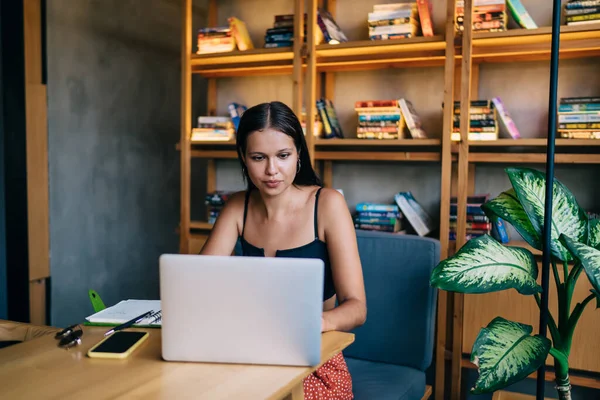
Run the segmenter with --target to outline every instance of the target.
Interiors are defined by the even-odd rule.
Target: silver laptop
[[[314,366],[320,362],[321,346],[321,327],[324,263],[318,259],[308,259],[164,254],[159,257],[160,277],[160,295],[162,311],[162,358],[168,361],[212,362],[306,366]]]

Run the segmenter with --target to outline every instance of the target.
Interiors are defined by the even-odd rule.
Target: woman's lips
[[[274,181],[264,181],[265,185],[269,188],[276,188],[282,182],[280,181],[276,181],[272,180]]]

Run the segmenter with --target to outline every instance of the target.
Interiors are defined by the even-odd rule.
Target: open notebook
[[[151,316],[132,326],[141,327],[161,327],[161,304],[160,300],[124,300],[111,307],[108,307],[96,313],[85,318],[86,320],[85,325],[115,326],[126,322],[150,310],[154,311]]]

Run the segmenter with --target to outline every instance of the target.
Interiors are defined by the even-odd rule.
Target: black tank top
[[[319,194],[322,188],[319,188],[316,193],[314,212],[314,225],[315,239],[309,243],[295,248],[280,250],[276,251],[275,257],[302,258],[317,258],[323,260],[324,264],[324,279],[323,302],[335,295],[335,289],[333,283],[331,268],[326,243],[320,240],[318,236],[318,230],[317,215]],[[259,248],[251,244],[244,239],[244,232],[250,192],[246,191],[242,232],[241,236],[242,256],[265,257],[264,248]]]

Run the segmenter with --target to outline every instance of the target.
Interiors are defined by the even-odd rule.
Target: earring
[[[297,168],[297,175],[300,171],[301,167],[301,163],[300,159],[298,159]]]
[[[246,173],[246,168],[244,167],[242,167],[242,175],[244,175],[245,177]]]

